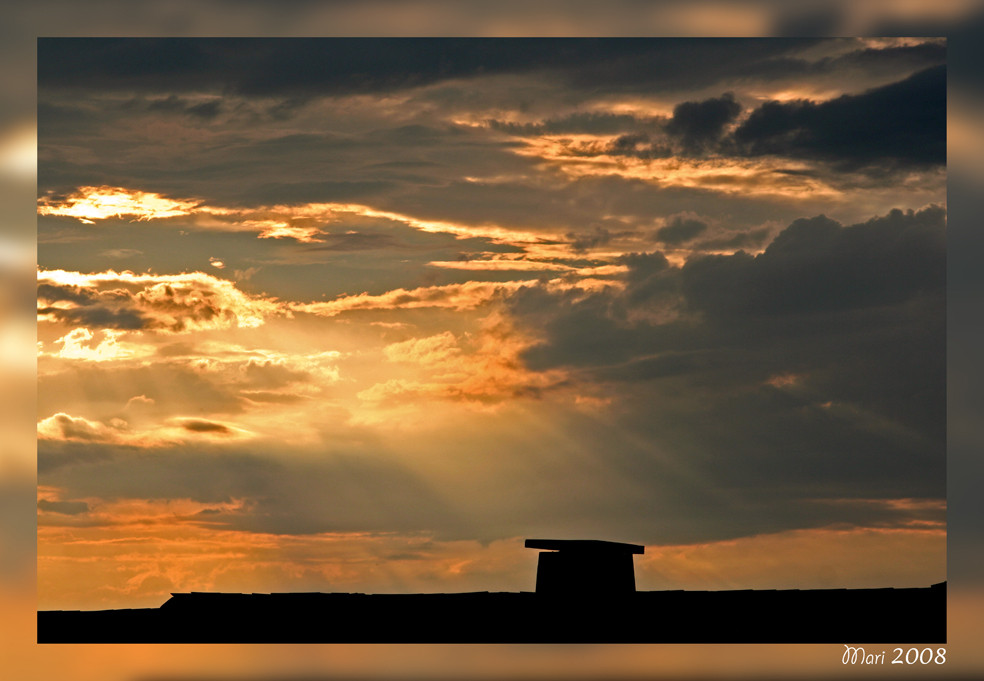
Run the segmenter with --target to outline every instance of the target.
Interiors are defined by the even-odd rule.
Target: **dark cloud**
[[[186,430],[197,433],[205,433],[228,434],[232,432],[230,428],[220,423],[199,419],[186,419],[181,422],[181,427]]]
[[[207,409],[209,414],[242,412],[242,405],[236,390],[243,384],[229,385],[221,378],[196,369],[191,361],[172,361],[158,361],[143,367],[109,368],[93,363],[77,365],[68,371],[40,375],[38,379],[38,413],[44,418],[63,410],[65,404],[85,405],[85,413],[100,417],[117,415],[134,396],[142,395],[154,402],[154,411],[168,416],[194,414]]]
[[[125,330],[136,330],[147,328],[148,320],[141,314],[133,310],[122,309],[117,310],[94,306],[64,309],[55,307],[39,306],[38,313],[61,323],[74,326],[80,326],[92,328],[105,328]]]
[[[667,225],[657,230],[656,235],[657,239],[664,243],[673,245],[683,243],[691,240],[697,237],[707,229],[707,225],[705,222],[695,219],[678,216],[672,219]]]
[[[476,38],[405,39],[347,38],[317,39],[78,39],[43,38],[38,43],[38,76],[41,87],[97,87],[104,89],[163,91],[218,90],[248,95],[302,98],[319,95],[378,91],[418,86],[452,78],[547,69],[564,74],[575,86],[591,88],[603,83],[618,89],[702,83],[737,74],[751,65],[805,46],[803,40],[681,40],[578,38],[496,39]]]
[[[95,458],[88,443],[42,442],[39,451],[39,469],[46,483],[65,489],[74,496],[95,497],[106,500],[141,498],[186,498],[206,504],[246,498],[251,500],[248,511],[212,516],[209,521],[220,522],[232,529],[283,534],[307,534],[338,531],[412,532],[456,530],[460,537],[461,521],[422,480],[393,457],[382,457],[367,451],[345,452],[341,446],[319,454],[317,460],[279,461],[271,459],[268,452],[222,448],[207,444],[165,450],[167,456],[143,454],[131,448],[102,445],[103,458]]]
[[[626,290],[581,297],[525,289],[510,300],[512,311],[544,340],[523,355],[530,368],[565,368],[588,382],[608,382],[620,400],[623,427],[674,452],[688,452],[699,476],[751,503],[753,496],[782,506],[784,495],[872,494],[878,496],[940,496],[944,493],[945,419],[945,213],[935,206],[918,212],[900,211],[847,227],[822,216],[793,222],[758,257],[743,253],[695,258],[678,270],[657,253],[627,256]],[[641,458],[639,479],[660,476],[659,465]],[[760,513],[749,508],[740,512],[748,521]]]
[[[746,231],[738,232],[731,235],[725,235],[700,242],[697,247],[704,250],[758,248],[768,237],[771,230],[767,227]]]
[[[629,271],[626,276],[626,288],[624,292],[624,297],[632,307],[638,305],[644,306],[653,303],[664,303],[667,296],[675,296],[678,290],[676,270],[672,268],[664,255],[658,252],[630,254],[621,258],[621,262],[629,267]]]
[[[216,98],[205,101],[196,101],[172,95],[165,98],[145,100],[139,99],[133,99],[121,106],[125,109],[143,109],[150,112],[160,112],[181,114],[208,121],[214,120],[222,111],[223,107],[221,99]]]
[[[642,132],[621,135],[604,148],[604,153],[613,155],[628,156],[645,159],[667,158],[674,155],[674,150],[663,138]]]
[[[574,86],[593,89],[602,86],[617,91],[641,92],[663,89],[685,91],[706,88],[725,80],[746,78],[751,73],[773,77],[786,77],[791,57],[808,47],[815,39],[793,39],[775,38],[767,40],[710,38],[697,40],[688,39],[654,40],[646,44],[647,49],[618,55],[609,55],[608,59],[576,65],[572,79]]]
[[[85,513],[89,511],[89,507],[86,502],[78,501],[55,501],[44,499],[40,499],[37,504],[38,508],[42,511],[51,512],[66,515],[77,515]]]
[[[722,135],[727,125],[735,120],[742,111],[742,107],[735,99],[733,93],[726,93],[720,97],[697,102],[685,102],[676,106],[672,117],[666,126],[666,131],[681,141],[685,149],[690,152],[699,152],[717,141]]]
[[[920,294],[942,295],[946,267],[944,228],[945,214],[942,208],[932,207],[918,212],[896,210],[886,216],[846,228],[824,216],[797,220],[777,236],[761,255],[754,257],[740,253],[732,256],[712,256],[690,261],[682,270],[681,275],[688,302],[692,307],[721,316],[758,315],[792,315],[898,304]]]
[[[818,68],[836,72],[846,67],[862,68],[868,70],[890,69],[894,71],[903,68],[921,70],[929,66],[945,63],[947,55],[947,47],[944,41],[904,45],[896,45],[885,47],[859,49],[837,57],[820,60]],[[922,35],[945,35],[941,33]],[[892,35],[887,33],[877,35]]]
[[[399,186],[393,179],[366,179],[355,181],[300,181],[267,183],[251,189],[248,199],[259,204],[268,204],[289,203],[298,204],[337,201],[341,202],[362,201],[388,193]],[[246,196],[236,197],[242,201]],[[283,156],[291,156],[290,151]]]
[[[580,153],[592,155],[601,153],[647,159],[671,157],[675,154],[738,156],[754,157],[768,155],[828,162],[840,170],[863,170],[869,173],[886,175],[899,168],[928,167],[945,163],[946,66],[940,65],[921,71],[902,80],[855,95],[846,95],[824,102],[801,100],[789,102],[768,102],[755,109],[729,134],[728,127],[740,119],[742,108],[731,93],[700,101],[688,101],[675,106],[673,117],[655,129],[643,130],[630,128],[601,150],[582,149]],[[816,170],[782,170],[784,174],[816,174]],[[895,52],[892,48],[873,52]],[[858,62],[867,61],[855,55]]]
[[[946,163],[946,70],[943,65],[922,71],[896,83],[873,89],[859,95],[846,95],[821,103],[803,100],[792,102],[768,102],[752,112],[734,133],[734,139],[741,153],[752,156],[773,155],[821,159],[849,169],[881,164],[905,166],[926,166]]]
[[[630,231],[625,230],[613,231],[598,225],[593,225],[589,231],[585,232],[570,232],[565,235],[570,241],[572,247],[575,251],[582,252],[595,247],[602,246],[609,243],[614,239],[625,237],[634,234]]]
[[[39,135],[56,135],[68,133],[92,133],[98,130],[103,120],[99,113],[89,108],[84,108],[73,103],[63,102],[56,103],[43,100],[39,100],[37,106],[37,120]]]
[[[755,454],[733,445],[714,461],[721,470],[703,470],[693,452],[685,450],[689,463],[663,466],[653,449],[678,449],[680,429],[671,429],[664,418],[648,424],[632,422],[645,416],[642,410],[619,422],[634,429],[627,439],[591,419],[567,413],[556,422],[562,437],[550,440],[552,450],[512,451],[501,444],[516,437],[507,429],[496,428],[497,441],[491,443],[484,434],[448,433],[455,452],[428,451],[432,464],[442,466],[440,490],[433,489],[434,481],[404,464],[405,453],[324,451],[315,459],[275,460],[252,451],[203,444],[150,456],[122,448],[109,448],[109,457],[96,461],[86,455],[87,443],[41,443],[42,480],[70,494],[107,500],[183,498],[210,505],[244,498],[250,501],[243,509],[208,514],[208,521],[231,529],[292,535],[328,532],[406,532],[431,534],[437,538],[487,541],[515,536],[517,526],[526,534],[569,533],[633,538],[641,542],[689,542],[746,536],[751,526],[762,532],[884,519],[876,508],[852,511],[844,506],[825,506],[796,497],[800,489],[768,486],[791,470],[767,473],[757,466],[777,463],[760,456],[751,458],[757,489],[747,495],[738,492],[751,486],[748,477],[727,480],[739,462],[730,459]],[[850,497],[872,482],[865,462],[857,462],[862,484],[837,491]],[[898,470],[885,471],[880,486],[888,492],[899,480]],[[467,470],[451,465],[463,450],[475,456]],[[716,436],[726,436],[724,424],[709,423],[708,430]],[[75,463],[55,469],[48,465],[54,456]],[[644,398],[629,387],[630,402],[639,407]],[[829,436],[821,439],[823,445],[844,444]],[[544,478],[563,484],[543,485]],[[656,437],[654,426],[666,431]],[[818,422],[818,435],[827,424]],[[648,440],[632,439],[642,433]]]
[[[42,283],[37,285],[37,298],[50,303],[63,302],[69,302],[83,305],[87,305],[93,303],[94,293],[93,289],[70,285],[55,285],[46,283]]]

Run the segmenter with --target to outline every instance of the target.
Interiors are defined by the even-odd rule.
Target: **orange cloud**
[[[505,317],[494,313],[484,320],[477,334],[458,337],[449,332],[425,338],[412,339],[387,346],[383,352],[390,361],[415,365],[423,375],[418,379],[392,379],[376,384],[356,395],[363,401],[382,405],[405,402],[409,397],[425,397],[454,400],[477,405],[491,405],[508,398],[539,395],[542,391],[564,384],[567,375],[559,370],[537,372],[527,369],[521,359],[521,353],[537,341],[519,333]]]
[[[645,554],[637,559],[637,581],[639,589],[842,588],[868,588],[928,586],[946,579],[946,530],[940,527],[914,528],[902,523],[895,527],[859,527],[804,529],[701,544],[662,546],[647,546]]]
[[[113,501],[90,498],[83,501],[90,510],[76,518],[42,510],[39,517],[38,562],[39,608],[70,608],[154,607],[164,602],[172,592],[193,591],[269,592],[274,591],[413,592],[532,589],[535,572],[535,555],[524,549],[519,538],[483,544],[473,540],[439,541],[432,536],[358,532],[287,535],[232,530],[229,520],[250,512],[250,502],[241,499],[206,503],[185,499],[122,499]],[[61,499],[61,490],[45,488],[49,503],[72,503]]]
[[[606,150],[618,139],[616,135],[573,134],[561,136],[544,136],[521,139],[525,146],[515,149],[516,154],[541,159],[544,164],[572,179],[595,176],[615,176],[639,180],[666,187],[701,188],[729,194],[745,194],[793,199],[838,199],[844,193],[808,173],[789,172],[809,169],[805,164],[788,159],[686,158],[673,156],[665,158],[638,158],[631,156],[610,154]]]
[[[388,360],[430,364],[446,362],[461,355],[461,349],[454,334],[448,330],[440,334],[425,338],[416,338],[386,346],[384,350],[384,354]]]

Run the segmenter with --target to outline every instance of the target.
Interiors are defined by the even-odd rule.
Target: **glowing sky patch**
[[[60,201],[45,196],[39,199],[38,215],[45,215],[74,217],[87,224],[113,217],[134,219],[140,221],[189,215],[200,202],[189,200],[171,199],[154,192],[135,191],[119,187],[80,187],[77,191]]]
[[[61,346],[53,356],[63,359],[93,361],[99,362],[132,359],[136,357],[150,355],[154,351],[136,344],[120,342],[120,338],[125,335],[123,332],[106,329],[102,330],[100,339],[87,328],[81,327],[73,330],[54,343]]]

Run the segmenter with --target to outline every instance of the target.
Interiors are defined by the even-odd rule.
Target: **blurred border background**
[[[984,671],[984,649],[978,643],[984,626],[984,498],[978,490],[984,477],[984,396],[980,388],[984,371],[984,317],[980,298],[984,287],[984,230],[980,224],[984,202],[984,0],[607,0],[278,0],[182,0],[151,2],[132,0],[39,0],[6,4],[0,24],[0,310],[0,667],[4,678],[15,680],[73,679],[77,681],[329,679],[534,678],[895,678],[980,678]],[[845,668],[841,663],[843,646],[42,646],[35,645],[35,397],[36,137],[35,110],[36,38],[44,36],[568,36],[946,36],[948,40],[948,447],[949,643],[944,667]]]

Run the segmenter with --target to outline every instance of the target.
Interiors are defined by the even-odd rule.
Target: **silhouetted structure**
[[[539,554],[536,581],[536,594],[606,596],[631,594],[635,592],[633,554],[644,554],[644,547],[639,545],[595,540],[526,539],[524,547],[547,550]]]
[[[426,594],[282,593],[278,594],[176,593],[159,608],[94,611],[39,611],[38,616],[38,643],[615,643],[946,643],[946,582],[923,588],[636,592],[632,556],[644,552],[643,546],[600,541],[527,540],[526,547],[546,550],[538,557],[537,592]]]

